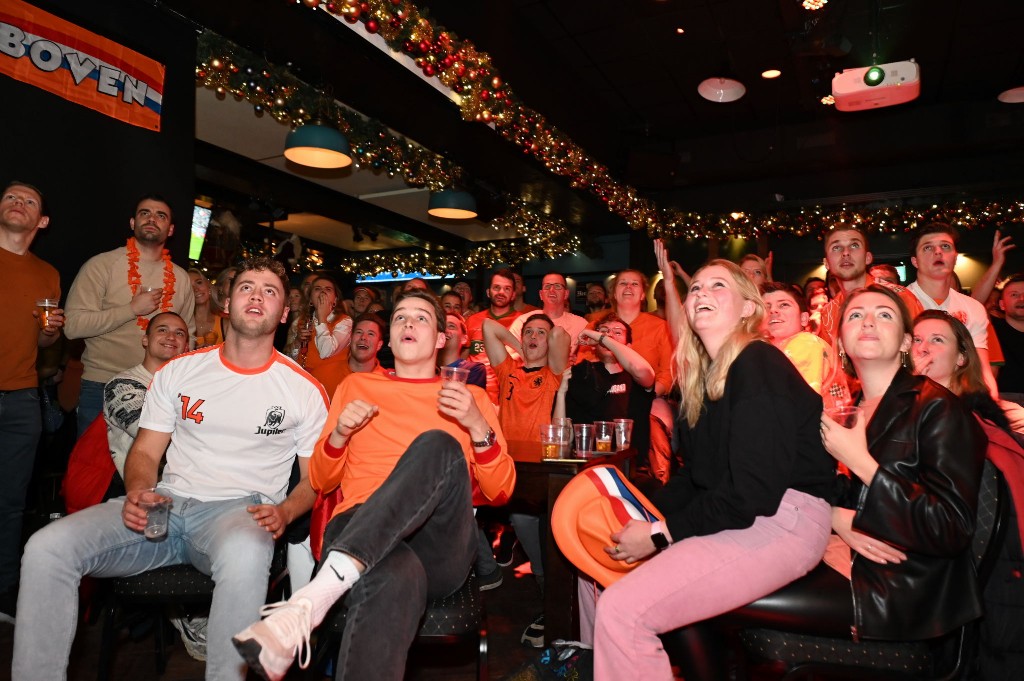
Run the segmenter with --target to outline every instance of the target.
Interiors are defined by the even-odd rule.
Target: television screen
[[[189,260],[198,261],[200,257],[204,243],[208,226],[212,215],[212,209],[196,206],[194,206],[191,229],[189,253]]]

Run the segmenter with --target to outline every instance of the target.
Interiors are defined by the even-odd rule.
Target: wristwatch
[[[475,448],[491,448],[497,441],[495,432],[493,428],[489,428],[483,441],[471,441],[472,446]]]
[[[651,539],[657,551],[661,551],[669,546],[669,542],[664,534],[660,532],[651,534]]]

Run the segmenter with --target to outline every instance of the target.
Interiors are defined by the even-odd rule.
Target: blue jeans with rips
[[[205,502],[173,495],[167,536],[162,541],[151,541],[124,526],[121,516],[123,497],[79,511],[43,528],[29,540],[24,554],[11,678],[21,681],[53,681],[66,678],[68,659],[78,620],[78,586],[83,575],[102,578],[133,575],[164,566],[187,563],[212,577],[215,583],[209,622],[206,679],[210,681],[243,681],[247,670],[230,641],[230,637],[259,617],[259,609],[265,602],[274,542],[271,534],[254,522],[245,507],[267,501],[256,493],[245,498]]]

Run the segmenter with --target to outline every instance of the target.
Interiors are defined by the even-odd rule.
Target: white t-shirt
[[[551,318],[554,325],[566,331],[570,338],[571,343],[570,350],[570,364],[574,364],[579,341],[579,334],[587,327],[588,323],[584,318],[569,312],[565,312],[559,318]],[[544,314],[543,310],[536,310],[521,314],[508,329],[517,339],[521,339],[523,326],[530,318],[539,314]],[[518,358],[518,354],[509,351],[514,358]]]
[[[987,313],[984,306],[978,301],[951,288],[946,298],[940,306],[915,281],[906,287],[918,298],[925,310],[941,310],[963,322],[971,334],[976,348],[988,350],[988,330],[989,322]]]
[[[104,388],[104,418],[107,425],[107,434],[109,450],[118,473],[123,477],[126,457],[137,435],[138,426],[148,386],[154,377],[141,363],[109,379]]]
[[[326,421],[328,398],[321,385],[294,362],[276,351],[267,365],[257,369],[242,369],[225,362],[219,345],[175,357],[156,372],[145,401],[138,427],[172,434],[160,487],[173,493],[205,501],[237,499],[257,491],[278,504],[285,498],[294,457],[309,457]]]

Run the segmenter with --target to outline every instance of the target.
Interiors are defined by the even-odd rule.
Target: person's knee
[[[26,544],[22,559],[22,572],[29,574],[38,574],[50,572],[58,565],[66,564],[73,551],[70,551],[78,533],[68,532],[66,526],[58,521],[48,525],[33,534]]]
[[[216,582],[225,579],[248,580],[266,580],[273,557],[273,542],[269,534],[262,536],[254,533],[240,532],[226,537],[220,542],[212,561],[212,576]]]

